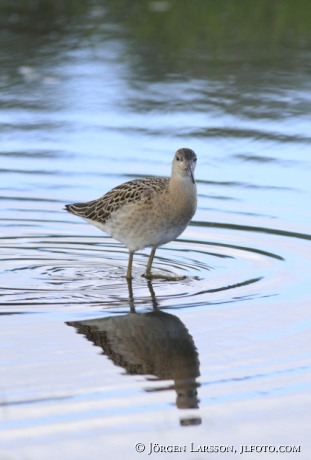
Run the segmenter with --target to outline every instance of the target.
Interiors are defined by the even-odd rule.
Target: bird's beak
[[[190,163],[187,167],[188,172],[189,171],[193,184],[195,183],[194,172],[193,167]]]

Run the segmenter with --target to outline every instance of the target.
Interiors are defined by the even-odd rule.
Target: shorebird
[[[176,153],[172,162],[171,178],[154,177],[138,179],[126,182],[114,188],[99,199],[84,203],[69,204],[64,207],[67,211],[80,217],[97,227],[125,245],[129,251],[129,257],[126,278],[131,280],[133,258],[134,252],[151,246],[151,251],[145,273],[145,277],[161,277],[151,274],[151,268],[155,253],[157,248],[175,239],[185,230],[195,213],[197,205],[197,192],[194,174],[197,159],[196,155],[191,149],[181,148]]]

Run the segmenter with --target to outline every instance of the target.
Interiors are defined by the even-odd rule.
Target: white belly
[[[93,220],[85,219],[90,223],[122,243],[131,251],[137,251],[149,247],[156,248],[177,238],[185,229],[189,223],[188,219],[185,221],[176,223],[170,222],[164,222],[159,219],[154,219],[154,215],[148,217],[148,213],[132,213],[121,209],[114,213],[112,217],[104,224]]]

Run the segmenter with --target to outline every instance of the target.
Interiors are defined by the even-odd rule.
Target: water
[[[310,388],[310,207],[310,116],[311,100],[309,35],[304,33],[302,13],[299,34],[293,25],[290,46],[286,40],[287,23],[278,29],[281,37],[265,30],[249,42],[246,29],[232,44],[230,32],[239,30],[235,21],[243,19],[231,9],[233,24],[221,37],[210,27],[209,40],[195,43],[177,27],[172,31],[174,2],[152,3],[138,15],[141,4],[134,2],[132,8],[120,1],[117,12],[103,2],[81,2],[81,11],[75,11],[70,2],[66,13],[56,1],[54,10],[10,11],[1,33],[0,119],[1,123],[0,171],[1,225],[0,309],[1,317],[1,459],[97,458],[104,453],[111,458],[148,456],[150,444],[186,446],[181,458],[206,458],[207,453],[193,452],[200,444],[233,446],[240,453],[240,445],[301,446],[300,460],[310,458],[309,422]],[[191,147],[197,154],[198,212],[182,236],[157,251],[153,272],[185,277],[177,282],[156,279],[151,282],[142,277],[150,251],[135,253],[132,284],[125,281],[128,252],[118,242],[63,210],[64,204],[95,199],[125,180],[152,175],[169,176],[173,153],[180,147]],[[137,454],[134,447],[137,442],[145,443],[145,454]],[[183,3],[179,14],[190,14]],[[285,458],[299,458],[292,452]],[[247,451],[243,458],[254,458]]]

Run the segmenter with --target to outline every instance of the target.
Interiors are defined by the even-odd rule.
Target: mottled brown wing
[[[87,219],[93,220],[98,222],[105,223],[111,214],[127,204],[138,202],[160,192],[165,189],[168,183],[168,179],[162,178],[145,178],[127,182],[116,187],[99,199],[84,203],[77,203],[64,206],[66,210],[71,213]]]

